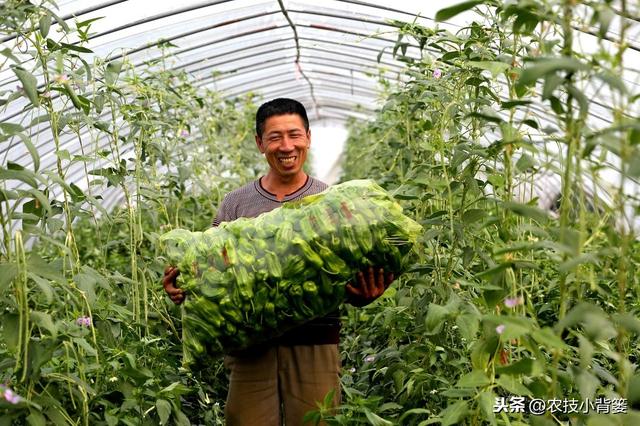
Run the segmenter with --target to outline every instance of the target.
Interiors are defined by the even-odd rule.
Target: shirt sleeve
[[[212,223],[212,227],[217,227],[220,223],[225,222],[231,220],[228,211],[228,201],[226,195],[220,204],[216,215]]]

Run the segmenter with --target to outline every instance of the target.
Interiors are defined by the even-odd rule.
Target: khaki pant
[[[230,426],[280,426],[283,418],[286,426],[303,426],[302,419],[307,411],[319,409],[316,402],[322,402],[330,390],[335,389],[333,404],[337,406],[340,400],[339,372],[341,366],[337,344],[318,345],[278,346],[272,347],[255,354],[239,357],[225,356],[225,365],[230,371],[230,380],[225,412],[226,424]]]

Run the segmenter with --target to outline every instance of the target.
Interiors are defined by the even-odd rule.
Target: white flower
[[[496,327],[496,331],[498,334],[502,334],[506,328],[504,324],[501,324]]]

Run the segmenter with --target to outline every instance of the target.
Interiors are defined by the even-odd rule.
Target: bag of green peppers
[[[371,265],[378,265],[397,276],[403,272],[403,264],[422,228],[419,224],[402,214],[402,209],[387,192],[371,180],[355,180],[330,187],[323,192],[296,201],[284,203],[282,207],[253,218],[242,218],[199,233],[178,229],[168,232],[161,237],[169,262],[179,268],[178,285],[187,293],[183,313],[183,341],[186,365],[205,355],[217,355],[244,348],[278,336],[292,328],[333,311],[344,301],[346,283],[352,280],[357,272]]]

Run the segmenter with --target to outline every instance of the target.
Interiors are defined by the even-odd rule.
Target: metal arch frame
[[[369,5],[369,6],[374,7],[379,7],[374,5],[372,5],[374,6]],[[384,39],[386,41],[390,41],[385,39]],[[328,28],[324,28],[322,29],[326,29]],[[331,29],[334,30],[336,29]],[[606,121],[608,120],[603,120]],[[285,25],[284,27],[286,27]]]
[[[231,0],[217,0],[214,4],[198,5],[180,9],[171,13],[166,13],[154,16],[112,29],[102,34],[95,35],[91,38],[96,38],[107,33],[111,33],[140,24],[150,22],[200,8],[214,6]],[[340,1],[381,10],[386,10],[409,15],[416,17],[420,16],[405,11],[355,0],[336,0]],[[205,31],[212,28],[225,25],[224,22],[211,27],[206,27],[189,32],[180,34],[169,39],[169,41],[184,37],[199,32]],[[84,10],[74,16],[76,16],[110,6],[124,1],[120,0],[97,6],[97,7]],[[157,45],[157,43],[153,43],[129,51],[125,54],[129,55]],[[336,14],[331,16],[340,19],[347,19],[358,20],[357,18],[344,16]],[[254,15],[233,20],[232,22],[238,22],[257,17]],[[318,15],[324,12],[320,12],[300,11],[296,10],[296,13],[314,14]],[[267,12],[256,16],[265,16],[274,13],[278,13],[277,12]],[[113,60],[122,57],[124,53],[110,59]],[[382,25],[397,27],[387,23],[379,23]],[[11,84],[17,80],[6,82],[6,84]],[[326,29],[336,30],[337,29],[325,28]],[[391,40],[382,39],[388,42]],[[421,17],[425,19],[431,19],[429,18]],[[364,22],[360,18],[359,21]],[[67,19],[73,16],[68,16]]]
[[[358,107],[362,108],[365,112],[363,113],[373,113],[377,109],[368,107],[364,105],[355,103],[353,104],[349,104],[344,102],[344,98],[338,98],[328,95],[321,95],[320,98],[325,100],[338,101],[327,106],[321,103],[318,104],[318,107],[328,107],[337,108],[345,111],[354,112],[359,112],[355,110]],[[281,96],[285,96],[294,95],[297,93],[296,98],[299,99],[304,99],[307,94],[290,91],[284,90],[280,91],[276,91],[273,95]]]
[[[353,82],[342,82],[335,80],[324,79],[320,79],[317,81],[324,82],[340,84],[349,84],[349,87],[352,87],[364,90],[365,91],[374,92],[376,91],[375,87],[367,87],[359,85],[354,85]],[[246,85],[246,82],[236,84],[226,87],[217,89],[222,93]],[[278,73],[265,78],[263,80],[290,75],[292,73],[289,71],[283,71],[285,72]],[[312,73],[329,74],[321,71],[313,70]],[[249,81],[250,84],[258,80],[256,79]]]
[[[265,16],[277,13],[277,11],[247,16],[240,19],[220,23],[179,34],[167,39],[163,39],[163,41],[171,41],[175,40],[230,24],[236,22]],[[380,40],[386,43],[392,43],[395,41],[370,34],[365,34],[354,31],[343,30],[327,26],[309,25],[299,24],[296,26],[318,30],[327,30],[372,39]],[[214,44],[231,39],[245,36],[268,30],[285,28],[288,26],[284,25],[282,26],[273,26],[245,32],[201,45],[197,48]],[[142,46],[114,56],[105,59],[110,61],[119,59],[125,56],[131,55],[157,46],[158,42],[148,43]],[[157,60],[160,56],[157,56],[150,59],[145,59],[133,64],[136,66]],[[9,85],[19,80],[16,79],[7,81],[4,85]],[[5,119],[9,120],[22,112],[18,112]],[[417,45],[408,44],[415,48],[419,48]],[[437,52],[432,49],[425,49],[428,51]],[[40,84],[37,88],[41,88],[44,84]]]
[[[256,55],[247,55],[242,57],[233,59],[223,62],[212,64],[193,69],[185,69],[186,72],[193,74],[205,70],[218,67],[222,65],[226,65],[231,63],[248,59],[255,58]],[[330,53],[334,55],[340,55],[359,60],[375,63],[374,59],[343,53],[336,53],[327,51],[323,49],[319,49],[311,47],[300,47],[300,50],[306,50]],[[380,62],[380,64],[392,68],[396,71],[400,71],[404,69],[397,65]],[[265,55],[282,51],[283,50],[277,48],[261,52],[260,54]],[[323,59],[327,59],[327,57],[323,57]]]
[[[350,54],[334,52],[326,49],[313,46],[300,46],[300,50],[310,50],[337,55],[342,55],[352,57],[352,58],[365,60],[369,62],[373,62],[393,68],[398,69],[402,69],[405,67],[401,64],[394,64],[386,62],[378,61],[374,59],[349,53]],[[188,72],[196,72],[208,68],[213,67],[232,62],[256,56],[254,55],[247,55],[238,58],[234,58],[227,61],[214,64],[209,64],[206,66],[200,68],[188,70]],[[196,63],[206,61],[215,57],[210,58],[206,58],[199,60],[193,61],[183,66],[184,67],[190,66]],[[283,49],[273,49],[261,52],[261,54],[266,54],[282,50]],[[274,42],[277,43],[291,41],[291,39],[285,39]],[[237,49],[236,52],[250,49],[249,48]],[[224,55],[216,55],[217,58]]]
[[[226,21],[178,34],[168,38],[163,38],[162,41],[175,41],[175,40],[235,23],[278,13],[280,11],[273,11],[271,12],[264,12],[260,14],[249,15],[234,20]],[[380,40],[387,43],[394,43],[393,40],[388,39],[374,35],[361,33],[354,31],[343,30],[329,26],[297,24],[298,27],[326,30],[343,33],[365,38]],[[119,59],[125,56],[129,56],[151,48],[157,47],[157,42],[147,43],[141,46],[105,59],[111,61]],[[157,60],[158,56],[133,64],[136,66],[146,62]],[[248,35],[265,30],[264,28],[257,31],[255,30],[248,32],[242,33],[242,35]],[[19,80],[15,79],[4,83],[5,85],[12,84]],[[409,46],[419,49],[419,46],[409,43]],[[426,48],[427,51],[436,52],[436,50]],[[314,14],[313,12],[301,12],[299,13]],[[286,29],[287,25],[277,27]],[[130,25],[120,29],[125,29],[131,27]],[[354,18],[348,17],[343,18],[354,20]],[[396,28],[396,26],[388,24],[386,25]],[[277,29],[270,26],[268,29]],[[218,42],[205,44],[210,45]],[[231,0],[222,0],[226,2]],[[41,83],[38,88],[42,87]]]
[[[317,65],[330,67],[335,68],[340,68],[344,69],[348,71],[365,72],[349,68],[335,66],[324,64],[317,64]],[[50,129],[50,125],[48,126],[44,126],[40,129],[39,129],[33,134],[40,134]],[[45,146],[50,141],[48,140],[36,146],[36,149],[40,152]],[[281,63],[274,66],[267,67],[266,69],[272,68],[283,65],[286,65],[286,63]],[[320,73],[325,72],[321,70],[309,70],[313,73],[317,72]],[[81,134],[87,134],[89,130],[87,129]],[[205,86],[204,84],[200,85],[195,86],[201,88]],[[70,106],[66,109],[69,110],[74,108]],[[257,80],[251,80],[248,82],[258,81]],[[363,81],[368,81],[363,79],[357,79]],[[7,150],[0,151],[1,154]],[[265,68],[258,70],[259,71],[263,71]],[[226,89],[220,89],[221,92]],[[304,62],[309,63],[313,64],[313,62]],[[28,153],[24,153],[25,157]],[[22,156],[17,159],[23,158]],[[11,147],[7,147],[8,150]],[[200,81],[204,81],[204,79]]]
[[[281,84],[276,85],[267,83],[238,92],[231,92],[221,91],[221,93],[227,94],[232,97],[236,97],[244,93],[253,92],[269,93],[262,90],[271,87],[280,89],[282,85],[286,89],[298,86],[293,82],[284,82]],[[343,86],[325,85],[320,86],[316,86],[318,90],[327,89],[335,90],[336,92],[340,92],[346,95],[357,96],[365,98],[368,96],[366,95],[361,95],[366,92],[359,90],[352,92],[348,90]],[[358,94],[353,93],[357,92]]]
[[[221,80],[228,77],[224,75],[234,74],[241,70],[249,68],[254,68],[249,72],[262,71],[275,67],[272,65],[259,67],[255,67],[251,65],[247,65],[226,71],[221,71],[215,76],[209,76],[194,80],[194,82],[201,82],[215,78]],[[350,65],[361,67],[362,65],[351,62],[335,60],[330,65],[310,60],[305,60],[304,64],[323,66],[329,66],[338,69],[342,69],[348,71],[353,71],[362,73],[366,75],[368,71],[376,71],[372,70],[363,71],[360,69],[349,68],[338,65],[334,63]],[[277,61],[282,61],[294,58],[294,56],[290,55],[262,62],[262,64],[272,64]],[[392,74],[392,71],[382,70],[386,74]],[[281,62],[275,66],[287,64],[287,62]]]

